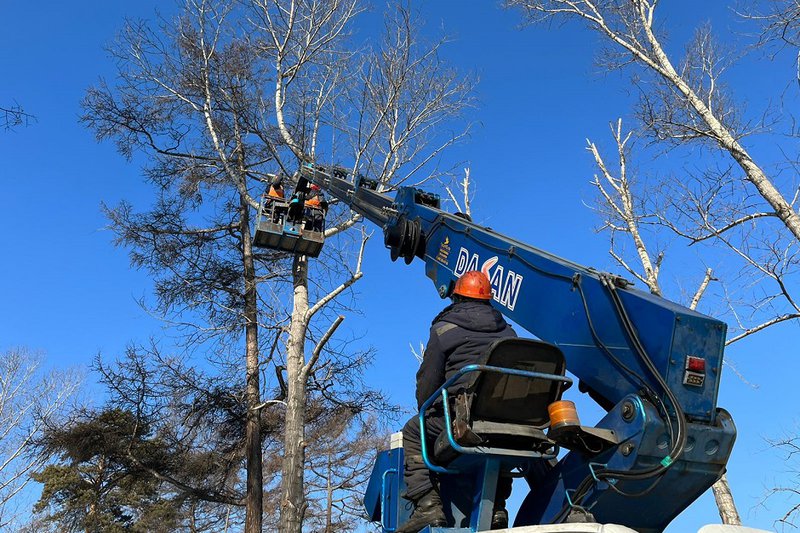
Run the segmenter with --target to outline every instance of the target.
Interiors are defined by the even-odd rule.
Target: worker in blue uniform
[[[515,337],[516,333],[499,312],[491,306],[492,292],[490,281],[483,272],[471,271],[463,274],[456,282],[452,296],[452,304],[447,307],[433,320],[430,335],[416,379],[416,396],[418,408],[449,378],[466,365],[476,363],[494,341],[506,337]],[[403,427],[405,498],[413,503],[414,509],[408,521],[397,529],[397,533],[414,533],[427,526],[444,526],[446,521],[435,473],[428,470],[422,459],[420,427],[418,416],[414,416]],[[427,449],[431,450],[436,439],[445,428],[441,400],[431,406],[426,414],[425,432]],[[511,478],[499,479],[491,529],[507,528],[508,518],[504,503],[511,491]],[[454,398],[459,392],[459,380],[447,389]]]

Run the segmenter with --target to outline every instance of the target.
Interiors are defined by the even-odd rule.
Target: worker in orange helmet
[[[283,221],[286,214],[287,208],[283,200],[285,199],[284,182],[283,177],[281,174],[274,176],[270,183],[265,206],[267,209],[272,211],[272,222],[278,224],[283,224]]]
[[[305,202],[306,212],[306,229],[310,229],[314,231],[322,231],[324,228],[324,219],[327,213],[328,204],[320,187],[315,184],[311,184],[309,194]]]
[[[506,337],[516,337],[516,333],[499,312],[492,307],[492,289],[488,277],[480,271],[468,271],[457,280],[451,298],[453,302],[434,318],[420,368],[416,376],[416,396],[418,408],[449,378],[466,365],[477,363],[479,359],[496,340]],[[413,503],[414,509],[407,522],[397,529],[397,533],[414,533],[427,526],[445,526],[446,522],[435,473],[427,469],[422,458],[420,429],[418,416],[414,416],[403,427],[405,497]],[[445,430],[444,417],[441,400],[431,406],[426,413],[425,435],[427,449],[431,451],[438,435]],[[499,479],[491,529],[507,528],[508,515],[505,509],[505,501],[511,493],[511,479],[503,477]],[[453,398],[460,392],[460,384],[457,380],[448,390]]]

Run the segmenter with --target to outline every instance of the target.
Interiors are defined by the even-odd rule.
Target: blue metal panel
[[[598,483],[580,505],[589,508],[599,522],[624,524],[643,533],[661,532],[668,523],[699,496],[722,474],[735,439],[735,429],[729,415],[723,411],[717,416],[718,425],[688,424],[687,450],[660,478],[639,481],[618,480],[613,487],[630,495],[650,489],[648,493],[635,497],[636,505],[630,505],[630,496],[620,495],[605,482]],[[669,452],[669,439],[664,425],[654,408],[633,395],[627,399],[636,404],[636,416],[628,422],[622,417],[621,409],[615,408],[597,426],[615,431],[621,442],[620,446],[596,457],[589,458],[573,452],[562,459],[542,484],[532,487],[533,491],[523,503],[514,526],[551,523],[561,517],[565,508],[569,507],[571,491],[592,473],[592,463],[604,463],[610,468],[629,472],[658,464]]]
[[[470,526],[473,531],[486,531],[490,529],[500,468],[500,459],[490,457],[485,460],[482,467],[479,471],[478,480],[479,478],[478,488],[475,492],[470,522]]]
[[[664,372],[668,384],[673,391],[682,391],[681,398],[686,413],[698,419],[706,419],[717,404],[718,383],[721,377],[722,361],[722,353],[726,336],[726,327],[724,323],[707,321],[702,317],[684,314],[676,316],[674,335],[668,368]],[[701,386],[684,385],[685,364],[687,355],[703,358],[706,366],[706,378]]]
[[[410,512],[405,501],[400,497],[405,487],[403,480],[403,448],[396,448],[379,452],[373,468],[364,498],[364,506],[370,520],[381,524],[384,532],[389,533],[395,530],[399,524],[406,520]]]
[[[385,195],[361,187],[308,164],[302,168],[303,176],[324,187],[347,202],[352,208],[383,227],[387,233],[408,221],[419,222],[424,250],[413,250],[426,264],[425,270],[442,297],[447,296],[456,278],[466,270],[484,270],[489,276],[495,291],[495,302],[502,312],[540,338],[559,346],[567,357],[568,368],[586,384],[614,404],[628,394],[639,391],[643,382],[660,394],[658,382],[631,348],[607,289],[602,282],[600,273],[439,210],[435,201],[420,202],[422,191],[408,187],[398,188],[393,204]],[[696,332],[724,331],[724,324],[661,298],[630,288],[620,288],[618,292],[649,355],[661,376],[668,376],[672,358],[679,357],[673,344],[676,322],[684,318],[696,322]],[[707,372],[705,385],[700,390],[683,387],[681,372],[675,371],[669,384],[681,383],[674,391],[688,418],[713,422],[720,373]],[[713,340],[705,343],[708,368],[718,367],[722,357],[722,345]],[[610,354],[597,343],[605,344]]]

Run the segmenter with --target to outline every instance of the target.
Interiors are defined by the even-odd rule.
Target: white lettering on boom
[[[490,281],[492,287],[493,299],[501,305],[513,311],[517,303],[523,279],[523,276],[510,269],[506,270],[502,265],[497,264],[499,258],[494,256],[483,263],[482,271],[486,274]],[[481,260],[477,253],[470,253],[465,247],[460,247],[458,253],[454,270],[454,274],[457,278],[469,271],[477,270]]]

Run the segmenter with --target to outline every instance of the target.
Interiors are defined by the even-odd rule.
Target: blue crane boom
[[[636,289],[620,277],[587,268],[474,223],[462,215],[443,212],[437,195],[409,187],[399,187],[394,199],[373,189],[369,181],[358,176],[351,180],[345,171],[307,164],[301,166],[301,179],[318,185],[370,221],[382,227],[392,260],[403,258],[407,265],[417,258],[425,262],[425,272],[442,298],[449,296],[456,279],[466,271],[481,270],[490,278],[496,307],[509,318],[543,340],[558,346],[565,355],[568,370],[580,380],[580,387],[609,412],[596,426],[614,434],[616,445],[593,454],[588,449],[568,453],[523,504],[516,525],[552,523],[570,506],[590,507],[599,521],[628,525],[640,531],[659,531],[723,474],[736,434],[731,417],[717,406],[726,324],[660,297]]]

